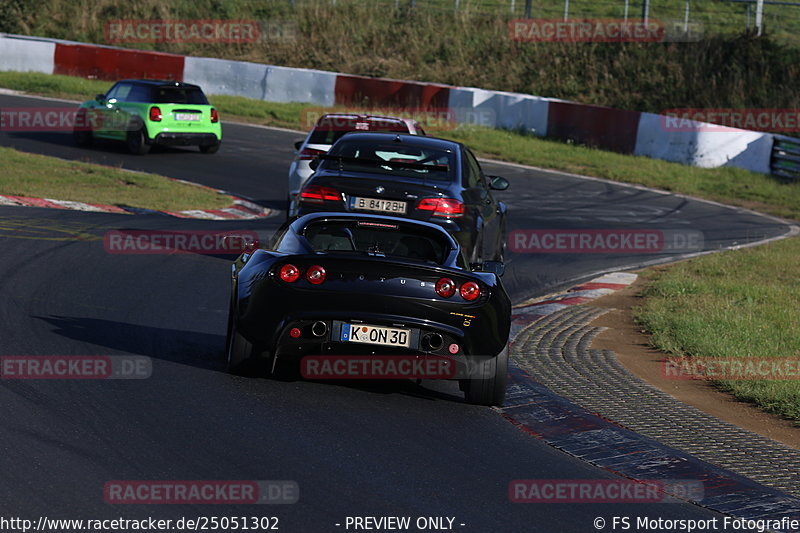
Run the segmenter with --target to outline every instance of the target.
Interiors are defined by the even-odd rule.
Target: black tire
[[[144,155],[149,152],[151,145],[147,144],[146,140],[146,136],[144,128],[139,128],[128,131],[127,136],[127,145],[130,152],[135,155]]]
[[[209,145],[199,145],[199,149],[201,153],[206,154],[212,154],[216,153],[219,149],[221,144],[220,142],[216,142],[215,144]]]
[[[501,227],[500,240],[499,246],[497,251],[495,253],[494,261],[504,262],[505,258],[505,253],[507,248],[506,233],[506,227],[504,222]]]
[[[237,321],[234,310],[233,303],[231,303],[228,320],[228,330],[226,342],[226,348],[227,370],[230,373],[243,376],[251,376],[271,372],[273,362],[272,357],[264,357],[265,353],[239,333],[237,326]]]
[[[507,382],[508,364],[508,345],[497,356],[480,362],[478,370],[481,375],[491,377],[462,380],[461,387],[464,391],[466,403],[489,406],[502,406],[505,398]]]
[[[73,138],[76,145],[83,148],[91,146],[93,142],[93,136],[91,130],[73,130]]]

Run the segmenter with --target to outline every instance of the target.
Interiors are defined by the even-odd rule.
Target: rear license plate
[[[342,324],[340,339],[343,342],[351,342],[392,346],[406,347],[410,346],[410,329],[395,328],[362,324],[349,324]]]
[[[175,120],[182,121],[200,121],[200,114],[188,113],[174,113]]]
[[[358,197],[352,197],[350,203],[351,209],[363,210],[390,213],[396,213],[405,214],[407,206],[406,202],[400,201],[381,199]]]

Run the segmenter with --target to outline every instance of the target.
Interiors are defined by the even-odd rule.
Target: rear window
[[[367,142],[355,139],[351,140],[344,139],[333,147],[324,159],[323,166],[328,169],[338,169],[345,171],[365,172],[413,178],[449,181],[454,174],[455,164],[455,153],[443,148],[424,146],[413,146],[399,142],[390,141],[381,143]]]
[[[367,221],[327,221],[323,222],[313,222],[304,228],[303,234],[315,252],[349,252],[392,257],[441,265],[445,262],[450,250],[449,241],[439,232],[428,228],[410,227],[406,225]]]
[[[321,118],[310,135],[308,142],[311,144],[333,144],[346,133],[354,131],[386,132],[401,133],[410,133],[405,123],[401,121],[392,119],[390,120],[373,117],[359,119],[355,117],[338,117],[334,116]]]
[[[152,103],[165,103],[201,105],[208,105],[208,101],[200,88],[167,86],[165,87],[154,87],[152,91]]]

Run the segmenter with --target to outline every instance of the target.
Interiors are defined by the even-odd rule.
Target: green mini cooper
[[[95,99],[82,103],[75,118],[74,139],[79,146],[89,146],[94,139],[108,139],[125,141],[133,154],[145,155],[153,145],[188,146],[198,146],[202,153],[214,153],[218,151],[223,136],[218,112],[209,103],[201,88],[195,85],[171,81],[131,79],[118,81],[106,94],[98,94]]]

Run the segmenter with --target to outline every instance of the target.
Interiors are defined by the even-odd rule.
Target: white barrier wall
[[[7,71],[17,71],[40,72],[48,74],[52,74],[54,70],[54,57],[56,44],[54,42],[8,37],[0,35],[0,70]]]
[[[522,130],[538,136],[543,136],[547,135],[548,105],[549,99],[531,95],[484,90],[478,88],[461,87],[450,89],[449,102],[449,107],[455,115],[455,122],[461,124],[474,124],[488,127],[515,130]]]
[[[335,102],[335,93],[336,73],[305,69],[299,69],[210,58],[200,58],[186,56],[183,75],[184,81],[200,85],[207,94],[217,94],[234,95],[274,102],[296,102],[311,103],[323,106],[333,106]]]
[[[773,138],[767,133],[750,131],[697,122],[675,124],[663,116],[650,113],[641,113],[634,155],[645,156],[705,168],[713,168],[723,166],[732,166],[762,173],[769,173]]]

